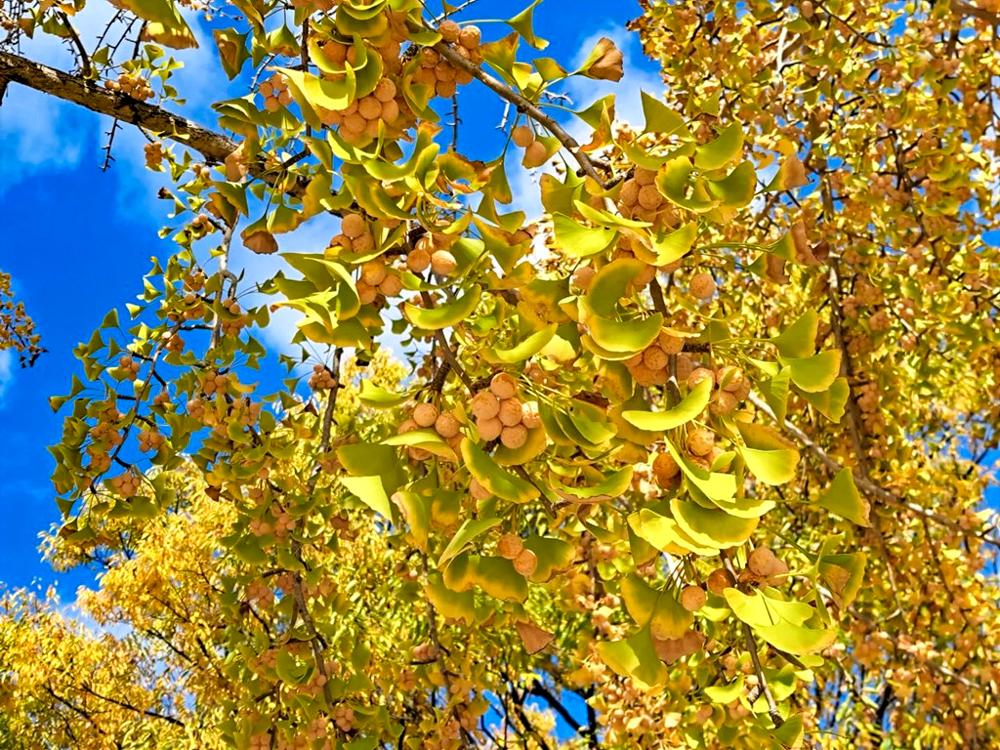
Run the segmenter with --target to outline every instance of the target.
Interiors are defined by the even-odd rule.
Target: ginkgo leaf
[[[820,495],[816,502],[820,506],[859,525],[866,527],[870,526],[870,503],[860,495],[855,485],[853,474],[850,468],[846,467],[839,471],[834,479],[826,489]]]
[[[663,432],[684,425],[697,417],[707,408],[714,384],[709,380],[701,380],[675,407],[663,412],[652,412],[633,410],[623,412],[622,416],[629,423],[641,430],[652,432]]]

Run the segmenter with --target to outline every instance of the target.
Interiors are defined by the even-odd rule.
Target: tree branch
[[[475,78],[551,132],[573,156],[585,174],[593,178],[603,187],[604,182],[591,159],[582,149],[580,145],[555,119],[545,113],[535,104],[505,83],[486,72],[482,67],[462,56],[444,41],[434,45],[433,49],[455,67],[467,72]]]
[[[957,522],[933,511],[927,509],[875,484],[869,479],[854,475],[855,485],[862,491],[898,508],[906,510],[925,517],[947,527],[952,528],[979,539],[985,543],[1000,549],[1000,540],[990,535],[987,530],[978,532],[965,529]],[[815,456],[834,473],[839,472],[844,467],[831,456],[805,433],[787,420],[779,422],[770,407],[758,396],[752,394],[748,397],[758,410],[767,415]]]
[[[220,163],[238,146],[230,138],[205,128],[192,121],[156,106],[144,103],[122,94],[107,90],[90,81],[10,53],[0,51],[0,77],[84,107],[99,114],[104,114],[157,133],[198,151],[210,162]]]

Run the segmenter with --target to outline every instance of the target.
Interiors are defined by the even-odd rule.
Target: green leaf
[[[645,118],[644,132],[655,132],[669,134],[682,132],[687,130],[686,122],[681,116],[669,108],[663,103],[645,92],[641,91],[642,106]]]
[[[393,518],[391,506],[380,476],[363,476],[359,477],[343,476],[339,478],[343,485],[369,507],[389,519]]]
[[[439,569],[443,568],[456,556],[467,548],[478,536],[500,524],[502,519],[496,518],[487,519],[467,519],[457,531],[439,558],[437,565]]]
[[[815,343],[818,331],[819,315],[815,310],[809,309],[794,323],[777,336],[770,339],[770,343],[774,345],[782,356],[788,358],[802,358],[811,356],[814,352],[816,347]]]
[[[631,411],[625,411],[622,416],[629,423],[641,430],[652,432],[664,432],[688,423],[702,413],[708,405],[711,395],[713,386],[711,380],[702,380],[673,408],[663,412]]]
[[[742,126],[737,121],[727,128],[714,140],[709,143],[696,148],[694,164],[703,171],[715,170],[723,167],[739,158],[742,153],[744,137]]]
[[[432,575],[425,586],[424,590],[429,600],[440,614],[446,618],[461,619],[465,621],[467,625],[471,625],[475,619],[475,595],[471,590],[463,592],[457,592],[450,589],[445,586],[438,575]]]
[[[846,610],[854,600],[864,581],[864,572],[867,559],[865,553],[852,553],[854,554],[827,555],[820,558],[818,562],[818,571],[825,580],[835,602],[842,610]]]
[[[337,457],[348,472],[355,477],[378,475],[382,480],[385,494],[389,496],[397,490],[402,483],[404,476],[396,450],[390,446],[360,442],[342,446],[336,449]]]
[[[660,686],[665,682],[667,673],[655,650],[649,628],[644,628],[628,638],[620,641],[603,641],[597,644],[596,649],[599,656],[615,673],[623,677],[631,677],[641,689],[649,691]]]
[[[538,353],[549,343],[555,334],[557,328],[557,324],[551,324],[528,336],[519,344],[509,349],[481,349],[481,355],[486,361],[508,364],[515,364],[523,361]]]
[[[600,316],[607,317],[614,315],[620,299],[626,296],[631,282],[637,276],[646,268],[646,264],[636,258],[619,258],[603,266],[592,278],[590,287],[585,296],[587,308],[595,314]]]
[[[631,483],[633,472],[633,467],[629,466],[611,474],[598,484],[590,486],[578,487],[556,484],[553,487],[558,494],[565,499],[576,502],[597,503],[613,499],[622,495]]]
[[[850,468],[844,467],[838,473],[827,489],[820,495],[816,502],[820,506],[835,514],[847,519],[858,525],[866,527],[870,526],[870,504],[859,493],[855,485],[853,474]]]
[[[800,359],[788,359],[782,358],[782,363],[790,368],[790,376],[793,383],[800,389],[808,393],[814,393],[824,391],[831,387],[839,374],[841,366],[841,352],[835,348]]]
[[[502,601],[511,601],[524,602],[528,596],[528,587],[526,578],[518,573],[513,566],[513,561],[498,557],[483,556],[478,559],[476,567],[476,578],[478,584],[486,594]]]
[[[403,393],[396,393],[385,389],[375,385],[369,380],[363,380],[361,390],[358,396],[359,400],[368,405],[378,408],[388,408],[397,406],[410,398],[409,394]]]
[[[592,339],[603,351],[613,354],[608,359],[626,359],[630,356],[643,350],[655,341],[663,325],[663,317],[659,312],[645,319],[631,320],[612,320],[596,315],[589,316],[585,321]]]
[[[309,124],[318,129],[323,127],[318,111],[319,109],[334,110],[345,109],[355,97],[356,83],[353,69],[347,66],[343,80],[333,81],[320,78],[308,72],[279,67],[274,68],[288,80],[289,89],[302,110],[303,116]]]
[[[651,235],[652,250],[655,256],[650,262],[657,266],[665,266],[681,258],[689,252],[698,234],[698,222],[688,222],[672,232],[664,234],[662,230],[656,232]]]
[[[505,470],[498,465],[476,444],[468,438],[464,438],[461,443],[461,452],[464,460],[473,476],[492,494],[507,501],[517,503],[523,503],[538,497],[540,493],[537,488],[518,476]]]
[[[760,481],[773,486],[787,483],[795,477],[800,453],[774,430],[763,425],[752,423],[736,422],[737,427],[747,446],[737,448],[749,469]]]
[[[670,501],[671,512],[680,529],[700,545],[713,546],[718,549],[725,549],[745,543],[758,525],[759,518],[739,518],[730,515],[721,510],[705,508],[696,503],[675,498]]]
[[[535,36],[533,28],[533,10],[543,0],[535,0],[529,6],[505,22],[512,28],[531,46],[539,50],[544,49],[548,46],[548,42]]]
[[[846,377],[837,377],[827,390],[817,393],[810,393],[799,390],[799,395],[826,417],[835,423],[839,423],[844,414],[850,391]]]
[[[707,184],[709,192],[721,201],[722,205],[728,208],[738,209],[747,206],[754,198],[756,187],[756,172],[751,162],[745,160],[727,176],[719,180],[709,180]]]
[[[618,233],[615,229],[602,227],[596,228],[583,225],[569,217],[561,214],[555,214],[552,221],[556,242],[570,257],[587,257],[603,252],[608,249],[617,238]]]
[[[478,305],[482,295],[482,288],[478,285],[473,285],[460,297],[448,304],[429,309],[420,308],[406,302],[404,309],[406,316],[414,326],[427,330],[438,330],[455,325],[468,318],[472,315]]]
[[[707,557],[717,556],[720,547],[698,543],[685,532],[674,519],[651,510],[644,508],[637,513],[633,513],[629,518],[629,524],[636,534],[653,546],[660,550],[674,554],[682,555],[691,553]]]
[[[536,569],[529,577],[530,582],[543,583],[549,581],[559,572],[567,570],[571,567],[576,556],[576,550],[574,546],[563,540],[557,538],[532,535],[523,541],[524,547],[535,554],[537,559]]]
[[[433,454],[452,461],[456,456],[450,445],[431,428],[423,428],[388,437],[381,442],[385,445],[398,446],[404,446],[423,449]]]

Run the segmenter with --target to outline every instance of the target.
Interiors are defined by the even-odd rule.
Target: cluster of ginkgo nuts
[[[312,374],[308,382],[309,388],[315,391],[332,389],[336,384],[336,379],[330,369],[323,363],[314,365]]]
[[[424,48],[419,54],[417,66],[413,74],[413,82],[433,88],[436,95],[448,99],[455,94],[458,86],[472,82],[472,73],[454,66],[436,51],[430,48]],[[483,62],[483,55],[480,48],[481,30],[472,24],[461,28],[455,21],[446,20],[439,26],[438,30],[444,40],[463,58],[477,64]]]
[[[162,142],[156,141],[151,143],[147,143],[144,147],[146,166],[150,168],[156,167],[162,162],[164,155]]]
[[[488,389],[482,390],[472,398],[471,409],[480,438],[487,442],[498,439],[506,448],[515,449],[522,447],[528,440],[529,430],[541,427],[541,421],[536,404],[523,402],[516,397],[518,388],[516,379],[508,373],[500,372],[493,376]]]
[[[142,364],[131,356],[127,355],[123,355],[118,362],[118,367],[122,372],[126,378],[133,381],[137,379]]]
[[[151,99],[155,94],[154,90],[148,86],[148,79],[143,76],[137,76],[121,73],[117,80],[106,80],[104,84],[108,90],[125,94],[141,101]]]
[[[450,277],[458,266],[455,258],[448,248],[453,240],[445,235],[429,233],[423,235],[414,243],[413,248],[409,250],[406,256],[406,264],[408,269],[414,273],[422,273],[429,268],[435,274],[442,277]]]
[[[321,110],[320,118],[324,125],[331,127],[339,127],[339,133],[347,141],[353,143],[361,139],[365,135],[375,139],[378,135],[380,121],[390,125],[397,124],[406,102],[397,98],[397,87],[391,79],[383,77],[378,82],[371,93],[359,99],[355,99],[346,107],[339,110]],[[344,46],[330,41],[326,46],[337,45],[338,50]],[[332,52],[327,52],[327,57],[331,57]],[[334,60],[341,55],[335,53]],[[355,48],[349,47],[350,52]]]
[[[110,481],[112,486],[118,494],[125,498],[133,497],[137,493],[140,482],[139,476],[130,471],[114,477]]]
[[[525,168],[535,168],[544,164],[548,156],[547,148],[543,142],[537,140],[533,129],[528,125],[521,125],[512,130],[511,137],[516,146],[525,149],[522,163]]]
[[[524,547],[522,539],[516,533],[506,533],[497,540],[497,554],[501,557],[512,561],[513,566],[517,573],[525,577],[532,575],[536,570],[538,562],[537,557],[534,552]]]
[[[165,440],[163,435],[153,429],[138,432],[138,441],[140,450],[144,452],[159,450],[164,444]]]
[[[261,83],[258,88],[259,92],[264,98],[264,106],[267,111],[272,112],[278,111],[281,107],[289,104],[292,100],[292,96],[288,89],[288,85],[281,74],[276,73],[267,80]]]
[[[452,411],[440,411],[434,404],[427,402],[422,402],[414,405],[410,416],[398,427],[397,434],[404,434],[421,428],[432,428],[457,453],[462,437],[460,433],[461,423],[458,417]],[[407,450],[409,456],[415,460],[424,460],[430,457],[431,453],[425,449],[415,446],[410,446]]]

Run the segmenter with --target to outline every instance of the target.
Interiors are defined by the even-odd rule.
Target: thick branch
[[[856,486],[865,493],[875,497],[895,507],[909,511],[934,521],[940,525],[958,530],[963,534],[967,534],[1000,549],[1000,540],[990,535],[987,531],[972,531],[962,528],[958,522],[903,498],[877,485],[867,478],[855,475],[854,478]],[[837,473],[844,467],[831,456],[805,433],[787,420],[779,422],[767,403],[754,394],[748,398],[759,411],[767,415],[815,456],[832,472]]]
[[[440,42],[432,48],[455,67],[467,72],[548,130],[573,156],[585,174],[591,177],[603,186],[604,180],[597,171],[593,162],[577,141],[553,118],[544,112],[535,104],[507,84],[486,72],[482,67],[461,55],[445,42]]]
[[[97,113],[107,115],[162,135],[185,145],[201,153],[208,162],[221,163],[238,145],[227,137],[203,127],[192,121],[156,106],[144,103],[123,94],[104,89],[92,82],[16,55],[0,51],[0,77],[84,107]]]

